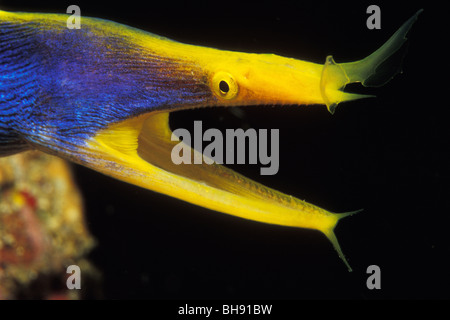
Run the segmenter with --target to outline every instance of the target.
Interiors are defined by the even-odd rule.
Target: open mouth
[[[188,164],[184,163],[176,164],[171,159],[173,149],[180,144],[185,142],[173,141],[172,132],[169,126],[169,113],[167,112],[149,114],[146,118],[142,120],[142,126],[137,138],[137,155],[142,159],[148,163],[169,172],[174,175],[189,179],[201,184],[209,186],[213,188],[237,195],[266,201],[270,199],[277,202],[282,201],[289,201],[290,197],[260,184],[222,165],[215,163],[208,164],[203,161]],[[185,150],[189,150],[191,159],[206,157],[202,153],[185,144]]]
[[[169,112],[152,112],[113,125],[99,133],[90,141],[88,148],[98,154],[97,161],[90,161],[90,167],[127,182],[158,192],[216,211],[255,221],[285,226],[315,229],[324,233],[333,244],[339,255],[351,270],[344,257],[333,230],[340,219],[356,212],[336,214],[286,194],[264,186],[224,166],[216,164],[176,164],[171,161],[171,154],[178,141],[172,141],[172,132],[169,126]],[[202,157],[201,153],[189,147],[192,157]]]
[[[100,157],[106,160],[110,159],[114,166],[106,164],[96,165],[95,169],[120,179],[151,190],[169,195],[218,211],[253,219],[255,214],[265,216],[257,221],[286,225],[298,226],[297,223],[287,221],[289,218],[279,216],[273,213],[282,210],[295,212],[299,210],[314,211],[330,214],[325,210],[265,186],[238,173],[224,166],[215,163],[209,164],[202,162],[198,164],[175,164],[171,158],[172,151],[177,144],[185,142],[172,141],[172,131],[169,126],[169,112],[151,112],[116,124],[101,132],[91,141],[90,148],[96,150]],[[200,152],[186,145],[192,159],[203,156]]]

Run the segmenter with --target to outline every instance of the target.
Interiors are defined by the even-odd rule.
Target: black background
[[[259,165],[232,166],[238,171],[264,184],[335,212],[342,212],[365,208],[363,212],[341,221],[336,229],[337,237],[354,271],[350,274],[326,237],[317,231],[268,225],[224,215],[118,181],[82,167],[74,166],[74,173],[84,196],[87,224],[99,244],[89,257],[103,275],[103,298],[116,299],[208,299],[265,298],[276,299],[404,299],[450,298],[449,182],[450,177],[447,121],[448,97],[448,64],[445,47],[447,29],[443,8],[431,2],[398,1],[394,3],[381,1],[360,1],[356,3],[336,1],[261,1],[249,3],[223,1],[193,2],[151,1],[139,2],[130,0],[117,2],[65,1],[46,2],[2,1],[0,5],[3,10],[19,11],[64,12],[69,4],[79,4],[82,15],[104,18],[130,25],[183,42],[239,51],[270,53],[321,63],[331,53],[338,63],[359,59],[376,50],[400,25],[421,8],[425,9],[409,34],[409,49],[404,61],[403,72],[382,88],[360,90],[378,97],[339,105],[335,114],[331,116],[324,106],[246,107],[239,118],[228,109],[222,108],[178,112],[171,115],[171,127],[192,127],[193,120],[202,120],[204,127],[227,128],[280,128],[280,170],[276,176],[259,176]],[[381,6],[381,30],[368,30],[366,9],[371,3]],[[366,268],[373,264],[381,267],[381,290],[368,290]]]

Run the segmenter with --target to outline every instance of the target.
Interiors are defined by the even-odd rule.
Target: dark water
[[[325,236],[316,231],[272,226],[224,215],[120,182],[81,167],[75,166],[75,172],[84,196],[89,227],[99,244],[89,257],[104,274],[103,290],[105,298],[260,298],[303,299],[450,298],[450,239],[448,227],[450,221],[449,186],[450,178],[447,115],[447,92],[440,74],[445,74],[445,55],[437,36],[447,27],[438,14],[440,8],[429,2],[404,1],[393,4],[378,1],[382,14],[381,30],[367,30],[366,25],[368,1],[361,1],[357,4],[319,1],[276,2],[263,0],[257,4],[241,4],[228,2],[178,3],[167,2],[142,4],[134,1],[91,4],[86,1],[77,1],[84,15],[101,17],[124,23],[183,42],[249,52],[267,52],[321,63],[331,53],[337,62],[359,59],[374,51],[405,21],[420,8],[426,9],[410,33],[409,50],[404,62],[403,72],[382,88],[361,90],[376,94],[377,98],[341,104],[332,117],[324,106],[243,108],[243,118],[238,118],[225,108],[172,113],[172,127],[191,127],[194,120],[202,120],[205,126],[220,128],[280,128],[280,170],[276,176],[259,176],[259,165],[232,167],[264,184],[335,212],[342,212],[364,208],[364,212],[341,221],[335,231],[354,272],[349,273]],[[30,4],[10,1],[2,5],[2,9],[63,12],[68,4]],[[366,287],[367,269],[372,264],[381,268],[381,290],[370,290]]]

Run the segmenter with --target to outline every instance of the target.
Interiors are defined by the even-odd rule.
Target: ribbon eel
[[[334,233],[334,228],[339,220],[356,212],[334,213],[264,186],[218,164],[173,164],[170,156],[173,146],[168,120],[169,113],[177,110],[216,106],[281,105],[301,105],[324,104],[332,114],[339,103],[368,96],[344,92],[347,83],[359,82],[366,86],[380,86],[392,77],[392,73],[386,76],[384,62],[403,46],[407,33],[421,11],[417,12],[379,49],[364,59],[354,62],[337,64],[330,55],[324,65],[268,54],[254,54],[220,50],[181,43],[107,20],[83,17],[81,29],[67,29],[67,15],[0,11],[0,154],[4,156],[28,149],[37,149],[72,161],[129,183],[220,212],[265,223],[319,230],[327,236],[350,271],[350,267],[342,252]]]

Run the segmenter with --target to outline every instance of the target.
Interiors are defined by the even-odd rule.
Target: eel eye
[[[230,88],[229,87],[228,83],[226,81],[222,80],[221,80],[219,84],[219,88],[221,93],[224,94],[228,93]]]
[[[230,100],[236,97],[238,93],[238,86],[234,78],[229,73],[223,72],[218,72],[213,76],[212,83],[212,89],[216,95],[223,99]]]

